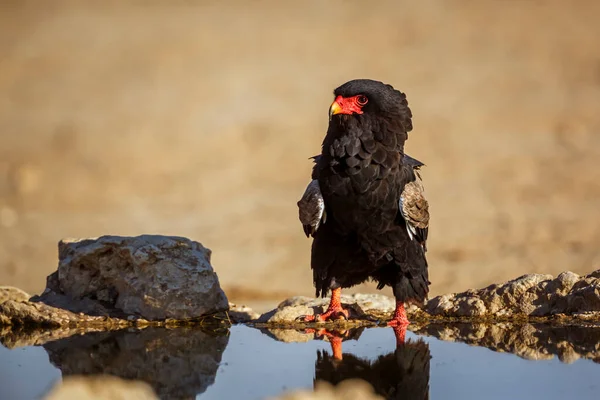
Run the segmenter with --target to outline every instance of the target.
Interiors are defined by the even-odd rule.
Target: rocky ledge
[[[587,320],[600,319],[600,269],[587,275],[581,276],[569,271],[561,273],[555,279],[552,275],[528,274],[502,284],[494,284],[480,290],[469,290],[461,293],[439,296],[427,302],[426,311],[432,316],[455,317],[478,317],[500,319],[510,319],[516,317],[550,317],[554,316],[571,317]]]

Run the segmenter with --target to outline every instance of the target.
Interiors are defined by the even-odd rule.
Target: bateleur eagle
[[[322,143],[322,153],[314,157],[312,179],[298,204],[300,220],[307,236],[313,236],[311,264],[317,296],[325,296],[332,290],[330,305],[326,312],[319,315],[301,317],[305,321],[323,321],[348,316],[348,311],[342,308],[340,300],[341,289],[353,286],[371,279],[378,283],[378,289],[391,285],[397,303],[396,310],[388,325],[405,328],[408,324],[404,303],[422,304],[429,292],[428,265],[425,255],[429,223],[429,212],[419,171],[424,164],[404,154],[404,143],[412,127],[412,115],[405,94],[382,82],[361,79],[347,82],[333,91],[335,99],[330,108],[328,131]]]

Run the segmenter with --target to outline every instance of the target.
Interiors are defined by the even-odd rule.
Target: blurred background
[[[304,237],[295,206],[309,181],[312,162],[307,158],[319,153],[334,88],[355,77],[382,80],[407,93],[415,127],[406,145],[407,153],[427,163],[423,173],[432,215],[429,245],[431,295],[477,287],[531,273],[585,272],[600,268],[600,1],[451,1],[439,0],[407,1],[162,1],[4,0],[0,2],[0,284],[17,286],[34,294],[44,289],[46,276],[57,268],[57,241],[62,238],[153,233],[187,236],[213,249],[213,264],[231,301],[250,303],[276,302],[290,295],[313,295],[309,240]],[[376,292],[371,283],[353,291]]]

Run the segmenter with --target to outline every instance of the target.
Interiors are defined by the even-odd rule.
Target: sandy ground
[[[432,214],[429,250],[432,294],[475,287],[532,272],[555,273],[567,269],[582,273],[600,267],[600,28],[600,1],[529,1],[318,1],[296,2],[264,1],[12,1],[0,1],[0,283],[38,293],[57,264],[57,242],[60,238],[155,233],[182,235],[198,240],[213,250],[213,263],[232,301],[264,301],[293,294],[313,295],[309,258],[310,246],[297,219],[296,204],[308,180],[311,167],[309,157],[319,152],[334,87],[350,79],[366,77],[385,81],[406,92],[415,117],[406,152],[428,164],[423,173]],[[354,290],[376,291],[370,283]]]

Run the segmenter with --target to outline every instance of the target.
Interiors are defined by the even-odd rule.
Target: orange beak
[[[329,118],[330,120],[332,116],[340,113],[343,111],[341,105],[337,102],[337,98],[331,105],[330,107],[329,114]]]

